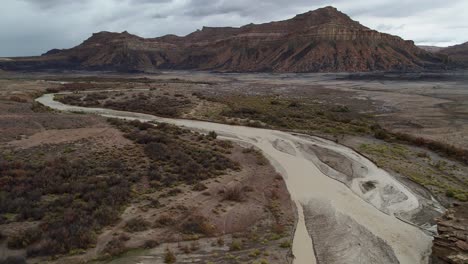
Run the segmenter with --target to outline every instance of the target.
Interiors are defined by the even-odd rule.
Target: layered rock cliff
[[[184,37],[172,35],[147,39],[132,35],[126,32],[120,33],[102,32],[95,34],[78,46],[67,50],[53,50],[40,57],[16,59],[7,63],[0,63],[0,68],[12,70],[26,68],[65,68],[95,70],[150,71],[160,69],[190,69],[247,72],[260,71],[285,72],[390,71],[404,71],[445,68],[443,59],[439,56],[416,47],[412,41],[406,41],[398,37],[372,30],[353,20],[333,7],[326,7],[298,15],[289,20],[259,24],[251,24],[238,28],[227,27],[219,28],[205,27]]]
[[[468,204],[464,203],[465,204],[459,204],[455,207],[448,210],[437,222],[438,235],[434,239],[432,251],[433,258],[432,261],[433,264],[464,264],[468,263]]]

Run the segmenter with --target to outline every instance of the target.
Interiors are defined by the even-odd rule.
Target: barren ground
[[[391,142],[373,138],[373,125],[378,124],[389,131],[404,133],[468,149],[468,100],[467,77],[462,74],[454,78],[348,78],[344,75],[312,74],[218,74],[198,72],[170,72],[152,75],[123,75],[79,72],[62,74],[46,73],[15,74],[0,72],[0,137],[2,152],[5,158],[14,158],[17,153],[35,152],[49,158],[55,153],[78,154],[83,147],[98,152],[120,150],[131,151],[140,162],[148,163],[138,145],[123,136],[122,132],[101,118],[92,115],[57,113],[34,104],[32,98],[46,91],[73,91],[59,99],[76,105],[102,107],[166,116],[289,130],[320,135],[350,147],[368,157],[419,196],[429,200],[432,195],[445,206],[456,200],[468,201],[468,167],[463,163],[431,150],[401,142]],[[89,250],[62,256],[54,262],[92,260],[102,263],[160,263],[171,251],[177,258],[177,262],[214,263],[232,263],[252,261],[272,263],[285,263],[288,259],[295,212],[284,183],[269,164],[264,165],[255,154],[235,145],[227,156],[242,165],[241,172],[232,171],[203,182],[207,189],[198,191],[188,184],[156,191],[148,191],[148,182],[142,181],[135,185],[136,194],[122,212],[119,221],[99,231],[95,245]],[[319,263],[341,263],[343,259],[358,258],[370,262],[394,263],[396,259],[391,250],[384,250],[387,245],[366,228],[347,216],[334,211],[326,203],[317,200],[304,207],[308,231],[312,237],[321,238],[327,235],[342,239],[344,234],[349,234],[348,242],[315,248]],[[192,237],[180,233],[172,227],[157,225],[142,231],[129,233],[125,228],[127,221],[137,217],[154,224],[162,215],[171,219],[180,219],[195,214],[202,214],[218,231],[209,237]],[[338,180],[347,184],[357,175],[348,159],[315,147],[314,152],[323,163],[345,176]],[[414,215],[399,215],[404,219],[428,229],[440,213],[430,209],[431,205],[422,204],[429,207]],[[19,230],[38,225],[35,221],[14,222],[7,214],[8,223],[0,225],[0,231],[8,236]],[[118,251],[120,258],[112,258],[103,251],[108,243],[123,238],[125,251]],[[249,185],[241,201],[223,201],[223,192],[230,188],[242,188]],[[326,230],[319,219],[328,219],[336,224],[348,223],[359,238],[343,229]],[[10,255],[24,255],[25,251],[7,249],[4,238],[0,258]],[[274,147],[292,155],[295,150],[277,141]],[[147,206],[155,199],[166,206],[162,207]],[[368,242],[380,251],[366,252]],[[372,189],[372,183],[361,185],[362,190]],[[158,242],[148,247],[148,241]],[[91,90],[91,93],[75,91]],[[349,255],[339,252],[354,252]]]
[[[90,249],[81,249],[65,254],[60,254],[51,259],[41,257],[28,258],[30,263],[42,263],[47,260],[51,263],[79,263],[96,259],[105,263],[112,262],[115,256],[125,253],[124,262],[145,260],[151,263],[158,262],[162,263],[169,251],[176,256],[177,261],[190,261],[194,263],[227,263],[241,261],[268,261],[268,263],[284,263],[290,260],[290,244],[295,221],[295,209],[290,199],[283,180],[260,154],[255,151],[234,145],[225,155],[234,162],[241,165],[241,171],[230,170],[214,178],[199,182],[200,187],[185,184],[156,189],[152,188],[144,177],[134,184],[132,197],[123,209],[118,221],[98,231],[95,243]],[[2,159],[36,161],[47,160],[62,156],[77,158],[99,154],[104,157],[116,155],[133,162],[136,172],[145,173],[144,168],[149,162],[143,151],[142,147],[125,137],[123,132],[99,117],[90,115],[58,113],[38,106],[32,103],[31,97],[48,88],[55,88],[56,84],[37,81],[13,81],[5,80],[3,84],[0,97],[1,147]],[[11,250],[7,248],[6,244],[12,236],[30,228],[35,228],[41,225],[41,221],[23,220],[16,221],[14,214],[3,215],[0,230],[3,237],[1,243],[0,258],[11,256],[26,256],[26,249]],[[202,217],[204,222],[209,223],[212,234],[182,233],[178,223],[184,222],[187,217]],[[146,230],[129,232],[126,228],[127,222],[135,218],[142,219],[151,224]],[[122,243],[109,250],[109,242],[125,238]],[[233,200],[226,200],[226,192],[235,192]],[[194,135],[186,139],[196,142],[200,136]],[[147,247],[147,251],[133,251]],[[152,201],[157,201],[157,206],[152,205]]]

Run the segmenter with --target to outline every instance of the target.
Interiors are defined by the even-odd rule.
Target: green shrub
[[[212,139],[216,139],[218,135],[217,134],[215,131],[210,131],[207,136]]]
[[[460,193],[458,193],[453,196],[453,197],[458,200],[464,202],[468,201],[468,199],[467,195]]]
[[[171,264],[171,263],[175,263],[176,261],[176,257],[174,253],[168,248],[167,247],[164,259],[164,263]]]
[[[203,216],[199,215],[192,215],[194,216],[190,216],[182,223],[181,227],[181,231],[186,234],[202,234],[208,236],[214,235],[215,231],[214,226],[209,223],[207,218]]]
[[[125,228],[126,231],[131,232],[139,232],[147,230],[150,226],[150,223],[147,221],[141,218],[137,217],[138,218],[133,218],[127,221],[124,228]]]
[[[230,246],[230,250],[233,251],[237,251],[242,249],[243,245],[241,240],[234,239],[231,244]]]
[[[291,246],[291,242],[288,240],[286,240],[284,241],[280,244],[281,249],[282,248],[290,248]]]

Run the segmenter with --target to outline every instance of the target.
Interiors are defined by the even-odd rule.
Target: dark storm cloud
[[[184,35],[204,26],[239,26],[250,23],[260,23],[291,18],[297,14],[325,6],[332,5],[368,27],[392,34],[424,44],[450,45],[466,41],[468,20],[463,11],[468,9],[468,0],[401,0],[397,2],[390,0],[363,0],[359,1],[339,0],[185,0],[16,0],[3,2],[0,11],[0,56],[37,55],[53,48],[68,48],[78,44],[95,32],[104,30],[121,32],[125,31],[145,37],[154,37],[170,33]]]

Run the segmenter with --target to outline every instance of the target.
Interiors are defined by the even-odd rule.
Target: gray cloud
[[[62,6],[66,6],[77,5],[75,4],[81,5],[85,4],[90,1],[88,0],[77,1],[73,0],[19,0],[28,3],[34,6],[44,10],[52,9],[56,9],[58,7]]]
[[[388,33],[398,35],[406,39],[412,39],[417,43],[433,45],[451,45],[467,41],[468,31],[468,18],[460,10],[468,10],[468,0],[402,0],[397,2],[390,0],[364,0],[359,2],[346,0],[288,0],[286,4],[284,0],[139,0],[18,0],[2,3],[0,14],[0,56],[38,55],[52,48],[70,48],[80,43],[94,32],[105,30],[120,32],[125,30],[144,37],[153,37],[169,34],[185,35],[204,26],[241,26],[252,22],[259,23],[287,19],[297,14],[328,5],[332,5],[366,26]]]

